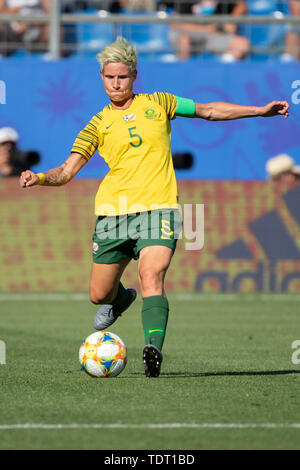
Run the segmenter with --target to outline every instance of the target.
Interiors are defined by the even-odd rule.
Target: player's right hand
[[[20,186],[24,188],[36,185],[39,183],[39,177],[33,172],[29,170],[25,170],[27,171],[22,172],[20,176],[19,183],[20,181]]]

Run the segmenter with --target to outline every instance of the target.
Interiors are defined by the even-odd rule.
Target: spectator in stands
[[[19,176],[28,166],[32,167],[40,161],[40,157],[38,153],[34,151],[23,151],[18,148],[17,143],[18,145],[19,136],[16,130],[9,127],[5,127],[0,129],[0,177],[6,177]]]
[[[84,10],[87,6],[85,1],[71,0],[61,0],[61,12],[64,13],[71,13],[74,11]]]
[[[123,10],[144,12],[149,11],[155,11],[157,6],[156,0],[121,0],[117,1],[111,0],[62,0],[62,8],[64,12],[69,12],[81,10],[91,9],[104,10],[109,11],[113,13],[118,13]]]
[[[7,48],[2,46],[2,50],[0,52],[4,55],[9,55],[18,50],[18,46],[9,47],[9,43],[14,43],[15,45],[22,44],[22,47],[29,48],[31,43],[38,42],[44,43],[48,42],[49,34],[49,29],[47,24],[40,24],[14,21],[4,26],[3,25],[0,31],[1,42],[5,42],[8,46]],[[50,12],[51,0],[0,0],[0,13],[12,13],[24,15],[32,15]]]
[[[293,25],[288,28],[288,32],[286,36],[285,45],[285,52],[282,57],[282,60],[285,61],[300,60],[300,25]],[[290,14],[293,16],[300,16],[300,0],[289,0]]]
[[[230,23],[220,25],[214,24],[198,25],[200,24],[187,23],[189,24],[174,24],[172,27],[172,41],[175,46],[178,55],[181,60],[186,60],[190,57],[194,49],[198,52],[210,52],[218,54],[222,54],[221,57],[224,62],[232,62],[245,58],[250,48],[249,40],[238,34],[238,29],[237,25]],[[179,13],[198,15],[219,14],[217,15],[228,14],[238,16],[244,15],[247,11],[247,6],[245,0],[232,0],[226,3],[213,0],[202,0],[194,5],[183,3],[177,7],[174,1],[175,11]]]
[[[109,11],[112,13],[119,13],[124,10],[145,12],[146,11],[152,11],[156,10],[157,5],[155,0],[121,0],[117,1],[113,0],[62,0],[62,9],[64,12],[68,12],[84,10],[89,9],[104,10]]]
[[[286,154],[281,154],[271,158],[267,161],[266,168],[267,173],[269,178],[274,181],[280,182],[284,182],[292,185],[296,183],[300,183],[300,166],[296,165],[292,157]]]
[[[112,3],[118,3],[111,0],[61,0],[61,11],[65,13],[71,13],[75,11],[94,10],[109,10]]]
[[[120,0],[120,4],[122,9],[130,11],[140,11],[138,12],[155,11],[156,9],[156,4],[155,0]]]

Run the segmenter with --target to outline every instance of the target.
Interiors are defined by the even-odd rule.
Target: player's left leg
[[[110,264],[94,263],[92,264],[92,268],[90,284],[90,298],[93,303],[102,305],[96,313],[94,319],[94,328],[97,330],[103,330],[111,326],[124,311],[129,307],[136,297],[136,293],[135,289],[128,288],[126,289],[120,281],[120,279],[124,271],[130,260],[130,258],[125,258]],[[116,253],[114,257],[118,257]]]
[[[161,351],[163,346],[168,320],[169,310],[169,306],[164,289],[164,281],[166,273],[172,259],[173,251],[170,247],[164,246],[154,245],[145,247],[140,251],[138,272],[141,294],[143,300],[142,311],[142,322],[144,330],[146,345],[143,351],[143,357],[146,377],[157,377],[160,372],[160,367],[162,360],[162,355]]]

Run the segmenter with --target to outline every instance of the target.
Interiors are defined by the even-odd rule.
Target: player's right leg
[[[102,330],[107,328],[114,323],[119,316],[125,311],[136,298],[136,292],[133,288],[125,289],[120,280],[123,273],[131,258],[125,258],[118,262],[107,264],[97,263],[93,262],[92,267],[90,285],[90,298],[93,303],[102,305],[94,317],[94,328],[98,330]]]
[[[126,258],[117,262],[109,263],[99,263],[93,262],[92,265],[90,281],[90,300],[95,304],[101,304],[110,303],[114,300],[117,295],[118,288],[121,277],[126,267],[130,261],[130,258]]]

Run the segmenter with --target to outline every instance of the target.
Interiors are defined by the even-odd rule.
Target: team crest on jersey
[[[136,114],[132,114],[128,115],[125,115],[123,118],[124,121],[126,122],[131,121],[136,119]]]
[[[156,119],[158,116],[154,109],[147,109],[145,112],[145,117],[148,119]]]

